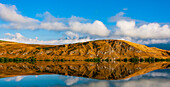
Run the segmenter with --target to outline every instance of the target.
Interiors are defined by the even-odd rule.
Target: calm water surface
[[[0,64],[0,67],[2,71],[0,73],[2,78],[0,80],[0,87],[68,87],[66,86],[73,87],[169,87],[170,85],[170,69],[166,68],[167,69],[158,69],[161,67],[169,67],[169,63],[150,63],[152,64],[146,63],[141,64],[125,63],[126,64],[120,63],[83,63],[84,66],[78,65],[81,63],[56,63],[58,64],[48,62],[48,64],[46,63],[47,64],[42,63],[42,66],[40,66],[38,62],[37,64],[32,64],[22,63],[15,66],[11,65],[14,67],[10,67],[6,65],[9,63],[5,64]],[[38,72],[43,75],[28,75],[27,70],[30,70],[28,69],[32,69],[37,72],[38,70]],[[15,77],[11,77],[12,74],[6,72],[10,72],[12,71],[14,72],[16,76]],[[41,67],[41,71],[36,67],[31,65],[35,65]],[[20,69],[23,73],[23,75],[19,75],[21,74]],[[94,70],[92,75],[90,71],[91,71]],[[158,67],[153,66],[153,65],[157,65]],[[51,71],[51,66],[53,66],[53,67]],[[24,67],[30,67],[28,68],[22,68]],[[102,68],[97,68],[99,67],[104,67]],[[61,71],[56,71],[57,69]],[[107,72],[103,71],[109,70]],[[81,67],[86,67],[87,68],[83,68]],[[6,73],[2,72],[5,71]],[[15,73],[18,72],[19,74]],[[38,73],[33,72],[36,74]],[[122,65],[127,65],[125,66]],[[136,67],[134,68],[131,67]],[[153,69],[151,70],[148,69]],[[65,73],[62,72],[67,72]],[[104,75],[103,72],[105,73]],[[114,74],[115,76],[112,75]]]

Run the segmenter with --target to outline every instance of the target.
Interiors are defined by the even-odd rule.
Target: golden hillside
[[[109,59],[126,58],[136,57],[141,58],[146,58],[150,57],[159,58],[170,58],[170,53],[169,51],[156,48],[151,48],[144,45],[133,43],[128,41],[120,40],[99,40],[95,41],[92,41],[80,43],[71,44],[61,45],[44,45],[30,44],[16,43],[14,42],[0,41],[0,57],[5,57],[14,58],[18,57],[19,58],[25,58],[34,57],[38,59],[64,59],[68,60],[70,59],[83,60],[89,58],[98,58],[105,59],[109,58]]]

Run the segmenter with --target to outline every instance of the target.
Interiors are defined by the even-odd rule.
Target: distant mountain
[[[170,43],[166,43],[168,44],[152,44],[146,45],[149,47],[155,47],[166,50],[170,50]]]
[[[61,59],[70,60],[74,59],[79,60],[84,60],[90,58],[90,59],[95,58],[107,59],[108,58],[112,60],[120,58],[129,58],[133,57],[144,58],[152,57],[159,58],[170,58],[170,51],[160,49],[153,47],[148,47],[144,45],[133,43],[128,41],[120,40],[98,40],[96,41],[92,41],[80,43],[71,44],[61,45],[44,45],[30,44],[16,43],[14,42],[0,41],[0,57],[17,58],[27,58],[32,57],[36,58],[40,60],[49,59]]]

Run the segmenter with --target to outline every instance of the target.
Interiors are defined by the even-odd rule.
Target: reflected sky
[[[1,78],[0,81],[0,87],[68,87],[66,86],[75,87],[169,87],[170,83],[170,69],[163,69],[161,70],[156,70],[143,75],[141,75],[127,79],[121,80],[101,80],[86,78],[82,77],[70,76],[58,75],[54,74],[50,75],[38,75],[20,76],[4,78]]]

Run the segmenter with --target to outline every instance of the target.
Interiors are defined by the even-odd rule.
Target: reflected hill
[[[95,79],[112,80],[116,80],[125,79],[140,75],[159,69],[163,69],[170,68],[170,63],[168,62],[157,62],[153,63],[145,62],[140,63],[122,62],[102,62],[98,63],[92,62],[79,61],[73,62],[69,61],[61,62],[54,62],[50,61],[50,62],[41,61],[37,61],[35,64],[27,63],[29,62],[17,63],[10,62],[8,63],[0,63],[0,76],[1,78],[5,77],[9,77],[21,75],[31,75],[50,74],[57,74],[73,76],[83,77]]]

